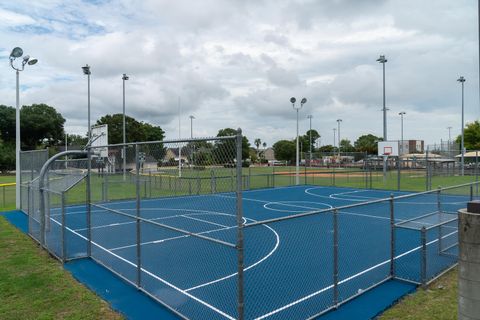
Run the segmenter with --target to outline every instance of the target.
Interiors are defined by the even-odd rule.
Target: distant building
[[[273,148],[270,147],[268,148],[264,151],[264,155],[266,160],[276,160],[275,157]]]
[[[403,145],[401,140],[400,142],[399,140],[399,152],[401,155],[406,154],[423,153],[424,151],[424,141],[422,140],[403,140]]]

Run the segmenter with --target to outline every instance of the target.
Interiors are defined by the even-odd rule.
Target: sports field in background
[[[310,168],[300,167],[300,184],[376,189],[385,190],[398,190],[398,172],[394,170],[388,171],[385,183],[382,171],[365,172],[360,169],[344,168]],[[141,174],[144,188],[148,190],[152,184],[162,184],[165,188],[169,184],[170,192],[163,187],[161,195],[157,192],[156,196],[165,196],[179,194],[180,191],[175,191],[175,184],[187,183],[192,184],[192,189],[198,190],[196,179],[200,177],[201,183],[199,193],[210,193],[212,175],[207,166],[204,170],[192,170],[187,168],[183,169],[182,183],[177,174],[172,172],[146,172]],[[242,169],[244,183],[243,190],[262,188],[295,185],[295,166],[263,167],[253,167]],[[110,184],[108,196],[109,200],[131,198],[135,197],[135,184],[125,184],[123,180],[119,180],[119,175],[112,175],[106,178],[103,176],[92,174],[92,186],[99,186],[103,183],[98,180],[106,180]],[[426,170],[402,170],[400,174],[400,190],[418,192],[426,190]],[[15,184],[15,175],[0,175],[0,211],[6,211],[15,209]],[[431,176],[431,185],[432,189],[478,181],[478,176],[472,175],[452,175],[448,176]],[[84,201],[84,189],[82,193],[69,192],[68,203],[78,203]],[[231,172],[226,168],[224,175],[217,167],[214,174],[225,179]],[[135,179],[135,175],[128,174],[130,180]],[[101,190],[97,190],[94,194],[100,195]]]

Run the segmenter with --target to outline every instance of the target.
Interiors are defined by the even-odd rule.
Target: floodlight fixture
[[[388,61],[385,57],[385,55],[380,55],[380,56],[376,61],[380,63],[386,63]]]
[[[23,50],[19,47],[15,47],[12,51],[10,55],[10,59],[13,59],[21,57],[23,54]]]
[[[38,61],[38,59],[34,59],[36,58],[32,59],[28,61],[28,65],[33,65],[37,63]]]
[[[83,72],[85,75],[89,75],[91,74],[90,67],[88,64],[82,67]]]
[[[291,103],[294,103],[298,100],[294,98],[296,97],[291,97],[290,100]]]
[[[123,74],[122,79],[125,80],[129,80],[129,76],[128,76],[125,74]]]
[[[303,105],[304,104],[308,101],[307,100],[306,98],[302,98],[301,103],[302,107]]]

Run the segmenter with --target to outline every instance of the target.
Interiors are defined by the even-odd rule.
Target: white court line
[[[317,202],[305,201],[282,201],[280,202],[267,202],[263,207],[268,210],[282,212],[293,212],[290,210],[285,210],[273,208],[269,207],[269,205],[274,205],[276,204],[282,206],[292,207],[302,209],[306,209],[310,211],[319,210],[321,210],[330,209],[334,207],[329,204]],[[326,208],[308,207],[310,206],[295,205],[295,203],[309,203],[318,204],[324,206]],[[304,211],[294,211],[297,212],[306,212]]]
[[[142,271],[166,285],[194,300],[223,316],[228,319],[233,320],[237,320],[231,316],[217,308],[198,298],[187,292],[177,287],[142,267],[141,266],[141,271]],[[104,251],[108,253],[130,265],[138,269],[138,266],[130,261],[112,252],[93,241],[90,242],[99,248]],[[75,234],[81,238],[87,241],[89,240],[80,234],[69,228],[64,227],[69,231]],[[61,223],[52,218],[50,218],[52,221],[61,226]]]
[[[365,199],[371,199],[376,200],[385,198],[390,196],[390,193],[381,198],[355,195],[351,198],[348,198],[336,197],[340,195],[355,193],[360,192],[372,192],[370,191],[379,192],[383,192],[387,193],[387,191],[379,190],[370,190],[372,189],[350,191],[341,193],[335,193],[328,196],[320,195],[310,192],[320,187],[313,187],[305,190],[305,193],[316,197],[329,198],[336,200],[350,201],[355,202],[365,202],[364,198]],[[437,201],[435,200],[431,202],[423,202],[415,201],[415,197],[412,196],[412,201],[406,201],[406,199],[396,200],[395,202],[396,204],[419,205],[436,205]],[[450,202],[446,202],[444,201],[440,203],[443,205],[461,205],[466,203],[464,201]],[[441,197],[450,197],[454,198],[463,197],[467,196],[449,195],[441,195]],[[427,194],[427,196],[436,196],[434,192],[431,194]],[[402,194],[412,194],[414,193],[400,192]],[[399,191],[394,191],[395,193],[399,193]],[[426,196],[424,195],[418,196],[419,197]]]
[[[255,320],[259,320],[264,319],[270,316],[287,309],[291,307],[309,299],[334,287],[333,283],[332,285],[323,288],[315,292],[310,294],[290,303],[270,312],[259,317],[255,318]],[[388,263],[390,263],[390,259],[388,259],[358,273],[338,282],[338,286],[349,281],[370,271]],[[395,260],[422,248],[422,245],[412,249],[399,255],[394,258]],[[427,246],[439,241],[436,239],[427,243]],[[441,238],[443,239],[457,232],[453,232]]]
[[[262,225],[265,227],[271,230],[275,235],[276,239],[276,243],[274,247],[268,254],[258,261],[244,269],[242,270],[246,271],[258,265],[267,259],[277,250],[280,243],[280,238],[278,234],[274,229],[267,225]],[[238,272],[231,274],[222,278],[199,285],[186,289],[184,290],[187,291],[187,292],[193,290],[213,284],[227,279],[235,276],[239,273]],[[255,222],[255,220],[251,219],[247,219],[253,222]]]
[[[212,215],[222,215],[235,217],[234,215],[225,213],[205,210],[192,209],[174,208],[163,208],[160,210],[171,211],[187,211],[196,212],[189,215],[207,215],[211,214]],[[160,220],[177,218],[183,215],[171,215],[173,216],[168,216],[149,219],[151,221],[155,221]],[[128,221],[130,222],[124,222],[116,223],[115,226],[122,225],[131,224],[137,221]],[[105,228],[111,226],[108,224],[106,225],[100,225],[91,228],[96,229]],[[142,210],[148,211],[152,211],[159,210],[158,208],[143,208]],[[87,228],[82,228],[78,229],[75,229],[75,231],[84,231],[89,229]],[[137,209],[122,209],[125,211],[132,211]],[[121,216],[121,214],[111,212],[114,214]],[[109,211],[105,209],[100,211],[102,212]]]
[[[141,247],[143,245],[156,244],[161,243],[172,240],[191,237],[190,235],[183,235],[179,236],[161,239],[145,242],[140,243]],[[228,227],[210,230],[197,233],[199,235],[212,233],[231,229],[238,227],[236,226],[231,226],[233,227]],[[133,245],[120,246],[122,247],[109,248],[108,250],[112,251],[129,248],[138,246],[136,245],[138,244],[131,244]]]
[[[201,219],[190,217],[186,215],[180,215],[180,217],[182,217],[193,220],[199,221],[205,223],[214,225],[219,226],[226,228],[228,228],[229,227],[221,224],[216,223]]]

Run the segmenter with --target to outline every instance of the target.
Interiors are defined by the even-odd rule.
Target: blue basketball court
[[[405,192],[310,186],[297,186],[246,191],[242,192],[244,248],[244,310],[246,319],[306,319],[321,315],[387,281],[393,279],[417,283],[430,279],[455,264],[457,246],[456,211],[466,205],[469,195],[431,193],[412,196]],[[91,233],[91,257],[169,308],[176,314],[193,319],[235,319],[238,315],[238,266],[236,200],[236,193],[185,196],[142,200],[137,213],[136,201],[113,201],[91,205],[90,229],[85,206],[67,206],[65,213],[67,256],[71,258],[86,256],[90,231]],[[51,208],[50,213],[50,233],[62,225],[60,209]],[[376,201],[392,197],[396,198],[392,201]],[[370,200],[370,204],[354,206]],[[146,220],[137,221],[136,215]],[[47,242],[56,240],[47,236]],[[423,260],[429,262],[422,267]],[[331,208],[339,208],[335,213]]]

